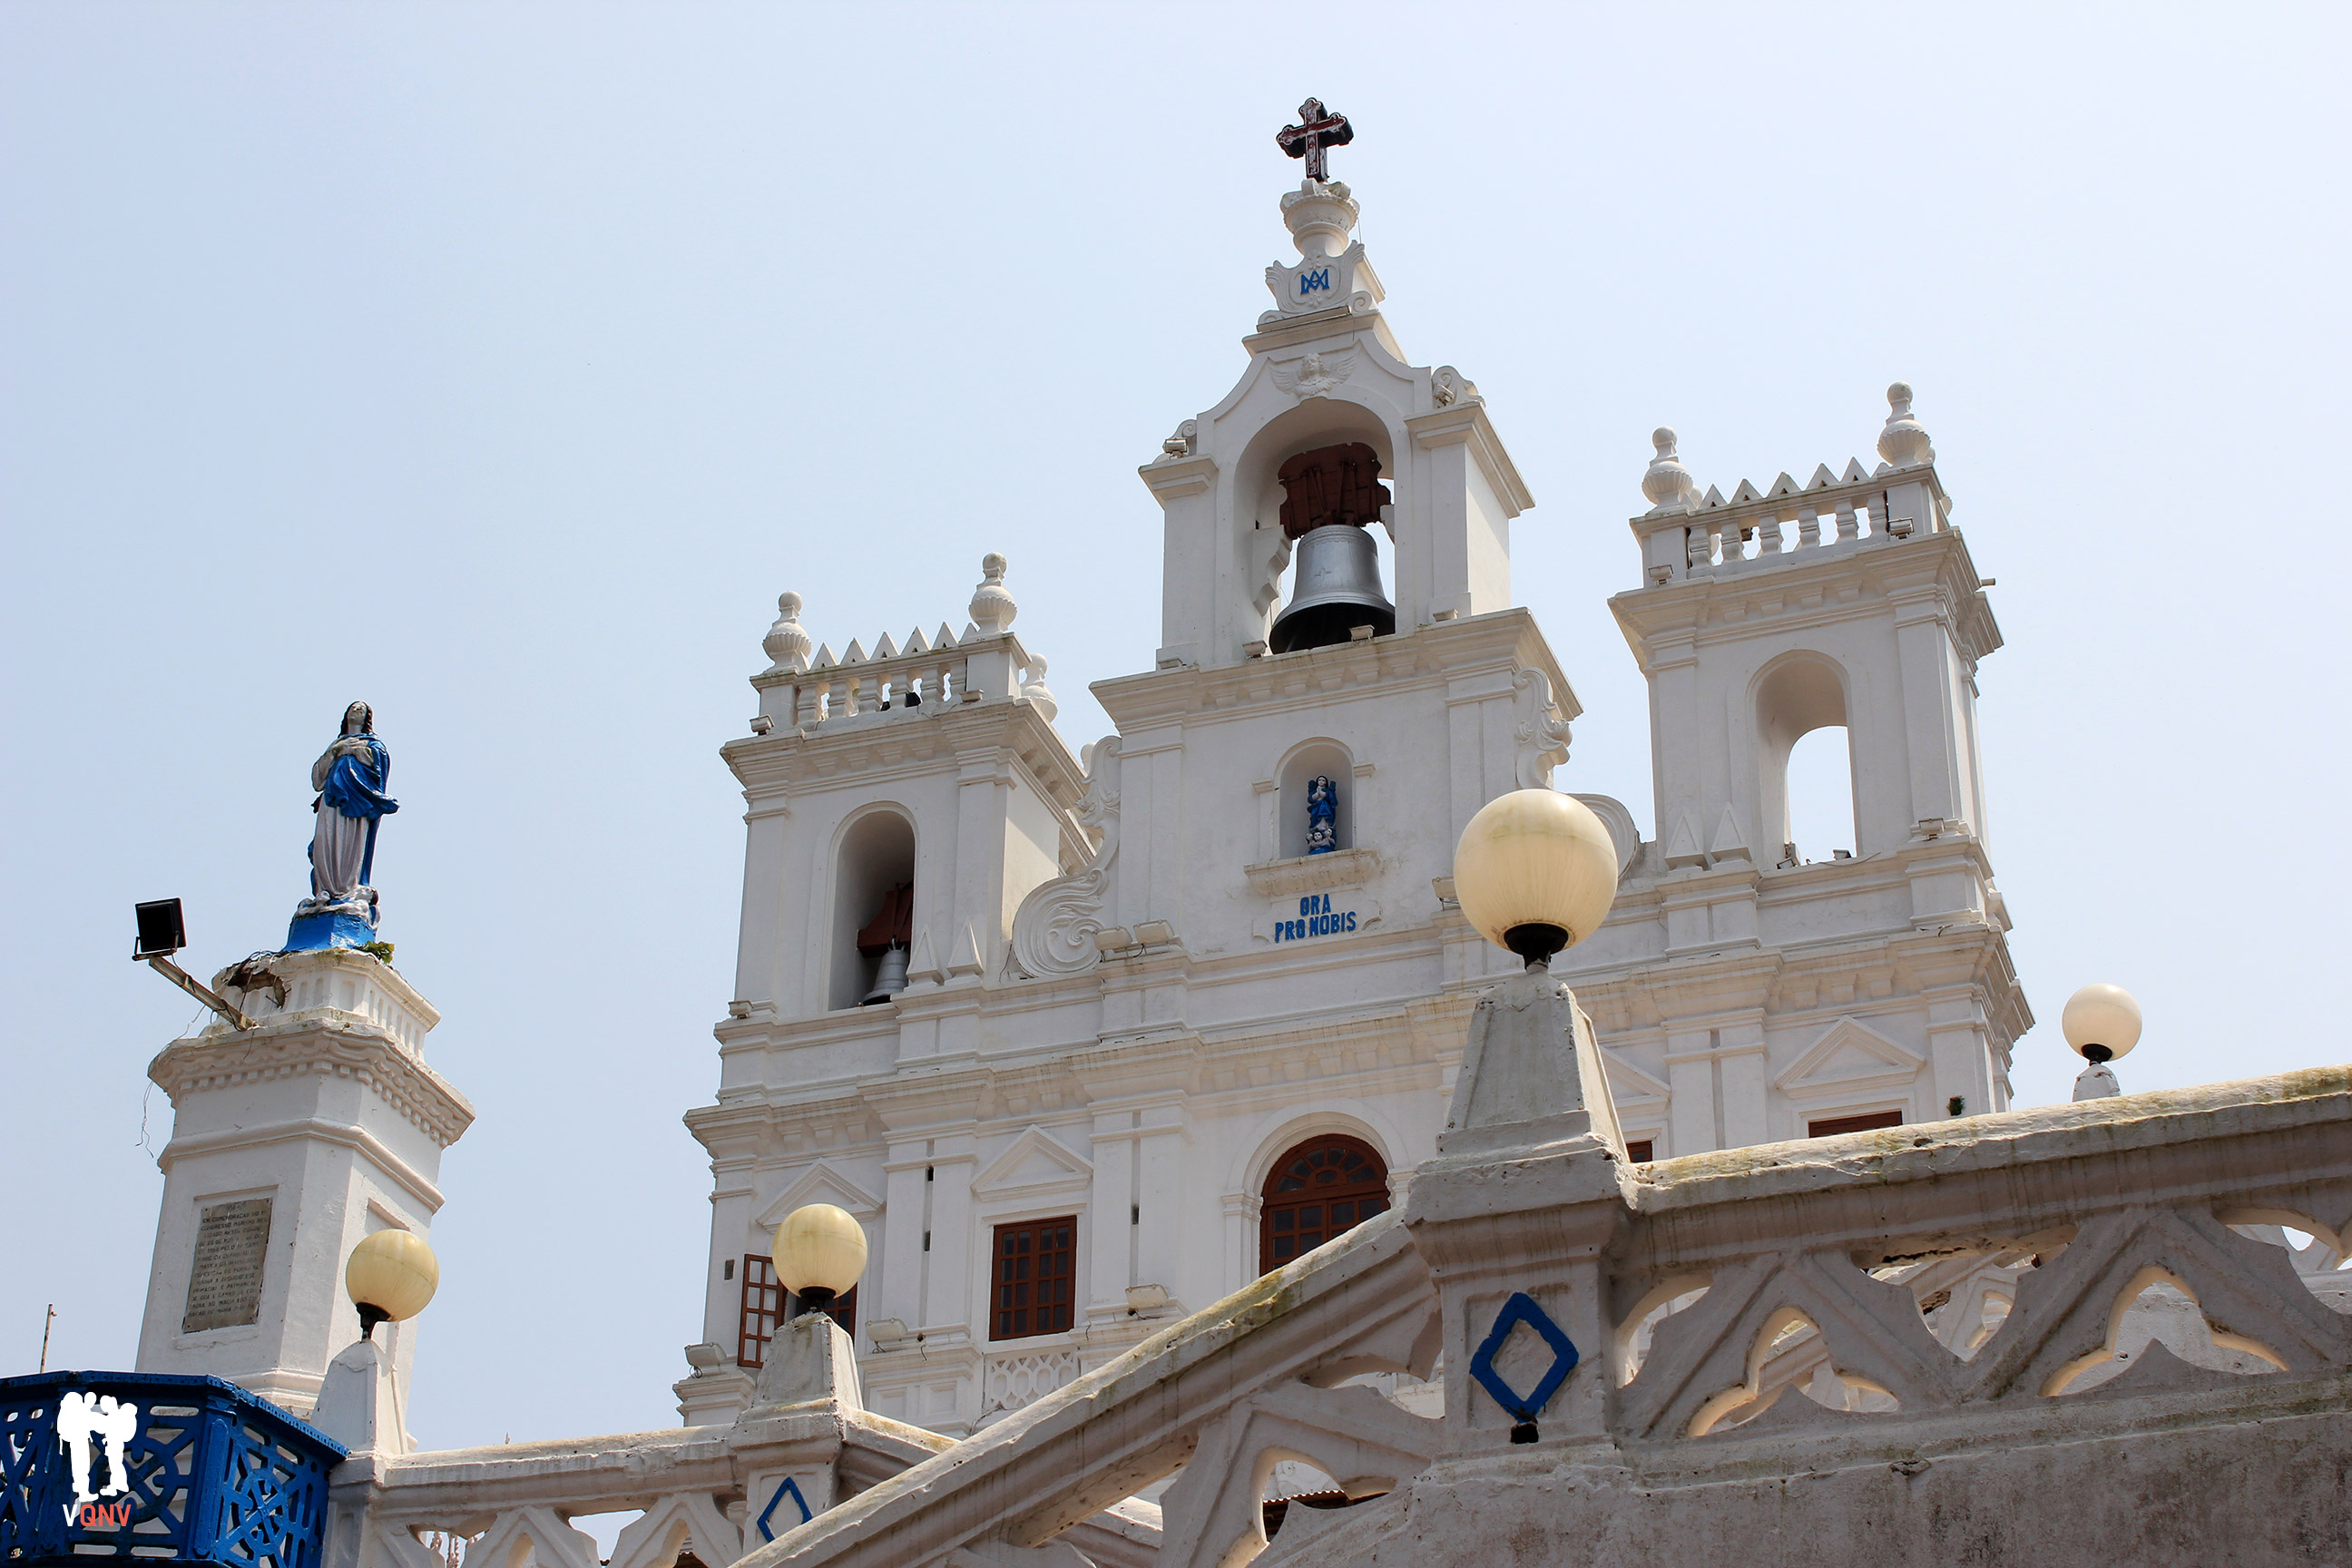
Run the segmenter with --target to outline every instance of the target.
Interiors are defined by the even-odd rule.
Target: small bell
[[[905,948],[894,944],[884,952],[880,959],[874,986],[863,999],[861,1005],[871,1005],[887,1002],[908,984],[908,957]]]

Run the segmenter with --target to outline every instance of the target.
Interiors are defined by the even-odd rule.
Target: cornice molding
[[[152,1060],[147,1074],[178,1108],[185,1096],[250,1084],[311,1076],[358,1079],[442,1148],[456,1142],[475,1119],[474,1108],[457,1089],[373,1021],[334,1008],[316,1008],[272,1019],[257,1030],[214,1033],[173,1042]]]

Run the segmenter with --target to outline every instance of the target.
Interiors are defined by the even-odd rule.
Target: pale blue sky
[[[1295,170],[1271,136],[1310,91],[1354,118],[1359,140],[1338,153],[1407,352],[1475,378],[1538,501],[1515,533],[1517,579],[1586,703],[1563,785],[1619,795],[1651,826],[1645,692],[1603,601],[1638,578],[1628,531],[1653,425],[1673,423],[1702,485],[1868,458],[1890,379],[1908,379],[2009,643],[1980,674],[1992,849],[2038,1026],[2018,1048],[2021,1097],[2060,1100],[2073,1074],[2054,1018],[2075,984],[2107,978],[2141,995],[2149,1032],[2122,1077],[2144,1089],[2345,1058],[2326,987],[2351,931],[2333,872],[2347,702],[2333,484],[2347,426],[2345,11],[2314,7],[851,7],[14,5],[0,10],[0,494],[7,570],[0,1133],[14,1186],[0,1212],[0,1373],[33,1369],[46,1301],[60,1306],[53,1365],[130,1365],[151,1246],[168,1109],[142,1071],[192,1009],[127,956],[134,900],[182,895],[201,970],[277,943],[304,881],[308,764],[352,698],[372,700],[396,762],[377,876],[403,969],[446,1013],[427,1053],[481,1112],[444,1165],[443,1290],[424,1321],[413,1426],[428,1446],[667,1425],[698,1320],[708,1172],[677,1117],[716,1082],[710,1027],[730,996],[742,827],[717,746],[741,731],[777,592],[802,591],[812,632],[835,645],[962,619],[982,552],[1006,552],[1024,640],[1049,658],[1073,747],[1106,729],[1087,682],[1146,668],[1156,639],[1159,512],[1132,470],[1237,375]]]

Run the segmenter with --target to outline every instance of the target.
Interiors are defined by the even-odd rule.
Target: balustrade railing
[[[1645,574],[1652,586],[1681,579],[1752,572],[1822,558],[1819,552],[1870,548],[1948,529],[1949,504],[1930,468],[1866,475],[1852,462],[1843,477],[1832,477],[1824,464],[1804,486],[1783,473],[1768,491],[1759,492],[1744,480],[1729,500],[1711,489],[1706,497],[1630,520],[1643,548]]]
[[[1411,1510],[1443,1507],[1464,1476],[1429,1491],[1407,1483],[1438,1459],[1508,1463],[1501,1428],[1518,1419],[1494,1388],[1534,1389],[1554,1351],[1506,1326],[1522,1300],[1540,1323],[1601,1325],[1571,1382],[1543,1383],[1540,1436],[1613,1449],[1601,1467],[1653,1467],[1671,1489],[1720,1478],[1729,1489],[1778,1477],[1923,1473],[1922,1451],[2003,1466],[2011,1523],[2025,1537],[2058,1524],[2074,1492],[2035,1481],[2084,1443],[2126,1446],[2136,1465],[2159,1443],[2177,1443],[2184,1464],[2239,1467],[2272,1451],[2271,1422],[2332,1408],[2351,1376],[2352,1068],[2326,1070],[1624,1166],[1587,1149],[1609,1185],[1544,1176],[1575,1197],[1517,1228],[1498,1214],[1482,1234],[1477,1280],[1439,1280],[1422,1261],[1419,1225],[1490,1223],[1418,1212],[1451,1176],[1419,1175],[1408,1211],[1381,1216],[784,1537],[758,1563],[905,1568],[1026,1558],[1090,1510],[1181,1468],[1163,1499],[1160,1568],[1235,1565],[1266,1550],[1262,1502],[1276,1465],[1307,1462],[1370,1506],[1327,1515],[1289,1510],[1276,1556],[1303,1565],[1373,1560],[1426,1561]],[[1602,1237],[1594,1286],[1503,1298],[1562,1235]],[[1371,1369],[1429,1376],[1442,1350],[1449,1364],[1444,1418],[1427,1420],[1346,1381]],[[1600,1512],[1654,1507],[1621,1480],[1543,1500],[1593,1512],[1577,1530],[1609,1534]]]
[[[935,643],[916,633],[902,648],[886,636],[870,654],[856,641],[837,658],[829,647],[820,648],[807,669],[774,669],[754,679],[762,691],[762,711],[776,724],[805,729],[862,716],[908,710],[935,713],[989,699],[1036,694],[1045,661],[1030,654],[1010,632],[988,634],[970,630],[959,640],[942,627]]]
[[[156,1373],[63,1373],[0,1379],[0,1563],[16,1568],[162,1560],[228,1568],[320,1568],[328,1510],[330,1472],[346,1453],[334,1440],[268,1402],[215,1377]]]

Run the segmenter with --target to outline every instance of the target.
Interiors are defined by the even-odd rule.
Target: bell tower
[[[1180,426],[1142,476],[1164,511],[1162,636],[1156,666],[1213,668],[1317,643],[1293,640],[1301,618],[1276,601],[1282,573],[1298,554],[1295,600],[1335,584],[1380,595],[1363,531],[1376,527],[1391,548],[1394,601],[1365,605],[1378,636],[1510,607],[1510,522],[1534,501],[1496,432],[1475,387],[1450,366],[1411,366],[1379,308],[1386,294],[1353,230],[1360,210],[1347,184],[1320,177],[1318,144],[1306,180],[1281,198],[1281,214],[1299,252],[1297,262],[1269,265],[1265,279],[1276,302],[1244,340],[1249,369],[1220,404]],[[1311,99],[1301,110],[1304,128],[1342,120]]]
[[[1630,1139],[1653,1130],[1659,1156],[1795,1137],[1832,1125],[1887,1125],[2006,1109],[2009,1045],[2032,1021],[2005,948],[2009,916],[1993,878],[1977,726],[1977,668],[2002,640],[1910,398],[1898,383],[1870,471],[1858,463],[1702,495],[1664,428],[1642,488],[1652,508],[1632,521],[1644,580],[1610,603],[1650,686],[1657,839],[1632,853],[1610,928],[1574,957],[1577,987],[1612,1048]],[[1845,731],[1853,781],[1851,847],[1801,844],[1790,828],[1790,756],[1800,739],[1824,728]]]

